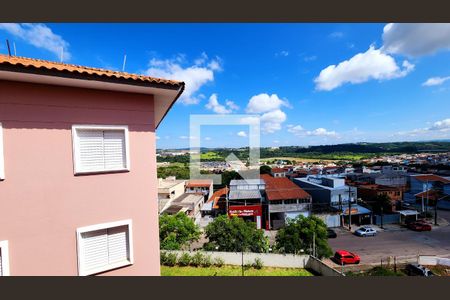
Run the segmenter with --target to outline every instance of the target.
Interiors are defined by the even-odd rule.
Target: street
[[[439,210],[438,214],[443,220],[445,225],[437,226],[433,226],[432,231],[426,232],[417,232],[404,228],[395,225],[385,226],[386,230],[380,232],[374,237],[360,237],[356,236],[344,229],[340,228],[335,230],[337,234],[337,238],[328,240],[333,252],[340,249],[348,250],[357,254],[361,257],[361,264],[379,263],[381,259],[385,259],[390,256],[395,256],[400,257],[422,255],[431,255],[450,256],[450,227],[447,222],[450,222],[450,211]]]

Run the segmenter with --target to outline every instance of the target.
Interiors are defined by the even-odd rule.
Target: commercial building
[[[297,185],[285,177],[273,177],[267,174],[262,174],[261,179],[266,183],[266,197],[268,204],[268,218],[267,229],[277,229],[285,225],[288,218],[294,218],[299,215],[310,216],[312,197]]]
[[[357,187],[345,185],[345,179],[341,177],[329,176],[309,176],[305,178],[298,178],[294,179],[294,183],[301,187],[305,191],[312,196],[313,213],[318,210],[326,221],[329,227],[335,227],[349,222],[359,224],[371,223],[371,211],[363,206],[357,204]],[[334,213],[337,208],[340,212],[341,220],[339,220],[339,215]],[[331,211],[329,215],[326,214],[327,210]]]
[[[163,118],[184,89],[184,83],[180,82],[119,72],[26,58],[0,55],[0,241],[1,275],[89,275],[94,274],[117,275],[160,275],[160,270],[156,162],[155,131]]]
[[[246,180],[231,180],[229,188],[228,201],[228,215],[241,217],[245,220],[250,220],[256,223],[257,228],[261,229],[263,225],[263,203],[265,203],[265,193],[266,183],[261,179],[248,179]]]

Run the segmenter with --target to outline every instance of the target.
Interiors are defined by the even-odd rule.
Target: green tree
[[[177,213],[179,214],[173,215],[164,214],[159,217],[160,243],[160,248],[166,250],[178,250],[182,249],[182,247],[187,245],[191,242],[199,239],[200,235],[200,231],[198,226],[194,222],[191,218],[182,213]]]
[[[270,166],[266,165],[262,165],[260,168],[260,174],[271,174],[271,172],[272,170]]]
[[[373,209],[376,214],[381,214],[381,209],[383,209],[383,213],[390,212],[392,211],[392,204],[391,200],[389,196],[385,194],[380,194],[382,195],[377,195],[374,200],[372,205]]]
[[[242,178],[238,172],[234,171],[225,171],[221,174],[222,176],[222,185],[220,186],[229,186],[231,180],[236,179],[242,179]]]
[[[289,219],[286,225],[278,231],[276,238],[276,243],[275,247],[279,252],[286,253],[298,253],[302,248],[307,254],[312,254],[312,247],[314,242],[316,249],[316,253],[319,258],[332,256],[332,250],[328,244],[327,231],[327,226],[322,220],[315,216],[306,217],[300,215],[294,219]]]
[[[268,238],[264,235],[263,230],[256,228],[256,223],[245,221],[241,218],[235,217],[229,218],[225,215],[222,215],[214,219],[214,221],[208,224],[205,229],[206,237],[210,240],[204,245],[204,249],[208,251],[212,251],[216,250],[228,252],[236,252],[247,251],[260,253],[268,250]]]

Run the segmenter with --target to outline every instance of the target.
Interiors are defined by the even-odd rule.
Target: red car
[[[348,251],[344,250],[337,250],[334,256],[334,259],[336,263],[341,264],[359,264],[360,262],[360,258],[358,255]]]
[[[408,224],[408,228],[415,231],[431,231],[432,228],[431,225],[428,224],[423,221],[415,221],[417,222],[412,222]]]

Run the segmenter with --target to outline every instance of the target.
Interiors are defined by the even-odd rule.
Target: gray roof
[[[260,191],[258,190],[235,190],[229,192],[229,200],[249,199],[259,199],[262,197]]]
[[[230,182],[230,186],[233,185],[253,185],[258,184],[263,185],[265,184],[264,180],[260,179],[242,179],[240,180],[231,180]]]

